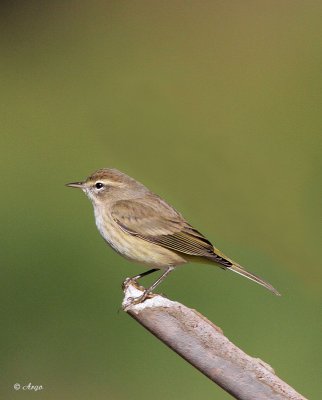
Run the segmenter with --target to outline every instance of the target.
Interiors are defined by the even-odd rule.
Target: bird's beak
[[[75,182],[73,183],[69,183],[65,184],[65,186],[75,188],[79,188],[83,189],[85,187],[84,182]]]

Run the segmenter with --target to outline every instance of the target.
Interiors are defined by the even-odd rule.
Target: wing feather
[[[199,232],[186,222],[184,218],[177,211],[156,195],[150,194],[146,194],[144,199],[128,200],[119,201],[114,204],[111,211],[113,219],[124,231],[132,235],[180,253],[200,257],[204,257],[217,263],[221,267],[225,269],[230,269],[262,285],[276,294],[280,295],[272,286],[264,281],[260,278],[248,272],[238,265],[233,262],[217,249]]]
[[[124,230],[130,234],[141,238],[142,239],[184,254],[196,256],[213,258],[214,254],[214,247],[202,234],[188,224],[181,215],[169,205],[159,198],[150,198],[142,200],[138,199],[134,200],[124,200],[116,202],[112,209],[112,215],[117,224]]]

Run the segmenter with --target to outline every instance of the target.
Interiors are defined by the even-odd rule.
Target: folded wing
[[[153,199],[135,200],[123,200],[115,203],[112,210],[112,215],[117,224],[125,231],[130,234],[137,237],[180,253],[186,254],[191,256],[204,257],[227,267],[231,266],[231,262],[224,257],[203,235],[186,222],[184,218],[173,208],[161,199],[153,197]]]

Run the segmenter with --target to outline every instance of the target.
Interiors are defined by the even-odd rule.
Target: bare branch
[[[171,301],[159,295],[154,296],[137,305],[129,305],[129,299],[142,295],[141,287],[136,286],[131,281],[125,289],[125,297],[123,303],[123,309],[132,317],[173,350],[210,379],[237,399],[244,400],[307,400],[291,387],[276,376],[274,370],[267,364],[259,359],[249,356],[227,339],[223,334],[222,330],[196,311],[177,302]]]

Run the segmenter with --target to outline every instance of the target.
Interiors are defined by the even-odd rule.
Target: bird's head
[[[132,178],[121,172],[116,169],[103,168],[96,171],[83,182],[75,182],[66,184],[66,186],[74,188],[80,188],[91,200],[94,206],[104,204],[115,201],[132,199],[138,197],[142,192],[147,190],[143,185]]]

